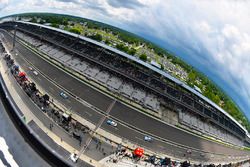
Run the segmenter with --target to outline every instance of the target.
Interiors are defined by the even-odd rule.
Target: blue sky
[[[212,79],[230,95],[243,110],[249,119],[250,117],[250,74],[250,9],[250,1],[240,1],[226,0],[215,1],[205,0],[201,1],[189,0],[83,0],[4,0],[0,0],[0,16],[3,16],[16,13],[31,12],[51,12],[71,14],[104,22],[130,31],[149,39],[176,54],[189,63],[207,75]]]

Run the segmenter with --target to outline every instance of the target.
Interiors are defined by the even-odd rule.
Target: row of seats
[[[105,85],[107,88],[137,102],[143,105],[143,106],[153,110],[156,112],[160,109],[160,103],[156,96],[143,90],[138,87],[134,87],[134,85],[126,82],[121,78],[116,76],[116,75],[103,70],[98,66],[85,61],[75,56],[69,54],[53,46],[31,37],[26,35],[26,34],[19,32],[17,32],[17,36],[18,36],[34,46],[39,50],[45,53],[51,57],[59,61],[77,71],[83,74],[87,77]]]
[[[191,128],[201,132],[205,134],[208,134],[214,137],[222,140],[236,145],[243,146],[244,144],[244,142],[230,134],[227,131],[223,130],[217,126],[214,125],[208,122],[202,120],[198,117],[188,112],[183,111],[179,111],[179,122]]]

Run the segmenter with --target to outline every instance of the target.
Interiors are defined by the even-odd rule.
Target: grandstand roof
[[[17,22],[38,26],[56,31],[78,38],[102,47],[120,55],[138,63],[158,73],[162,75],[181,86],[182,87],[196,95],[207,102],[212,106],[224,114],[234,122],[245,131],[247,135],[249,135],[247,130],[240,124],[230,115],[220,107],[209,99],[192,88],[176,78],[175,78],[166,72],[148,63],[143,61],[136,57],[123,52],[119,50],[102,43],[80,35],[76,34],[60,29],[48,26],[35,23],[20,21],[15,21]]]

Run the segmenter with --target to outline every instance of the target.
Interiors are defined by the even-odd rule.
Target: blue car
[[[112,120],[107,120],[107,124],[115,127],[117,126],[117,123]]]
[[[68,99],[68,94],[67,96],[64,92],[60,92],[60,96],[65,99]]]
[[[152,137],[148,136],[144,136],[144,141],[151,142],[153,141]]]

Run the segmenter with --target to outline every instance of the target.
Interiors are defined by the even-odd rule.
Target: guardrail
[[[32,147],[37,148],[35,149],[51,166],[69,167],[73,165],[71,164],[64,159],[63,158],[63,157],[49,147],[31,128],[27,125],[26,124],[23,119],[23,114],[17,106],[10,94],[8,90],[1,74],[0,75],[0,96],[2,101],[5,105],[7,109],[8,113],[8,114],[16,124],[18,129],[21,133],[25,140],[29,142],[30,143]]]

